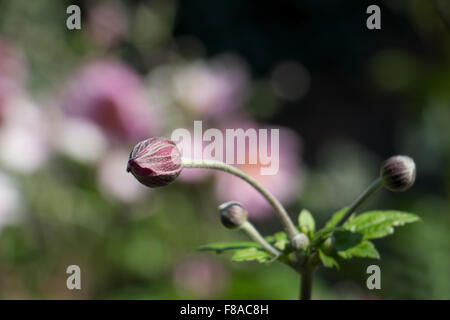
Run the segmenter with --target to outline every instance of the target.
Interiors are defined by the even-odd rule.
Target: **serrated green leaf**
[[[265,240],[271,244],[276,248],[282,251],[284,251],[289,243],[289,241],[285,232],[278,232],[273,235],[265,237]]]
[[[236,262],[247,261],[256,261],[262,263],[268,263],[273,261],[275,257],[265,251],[257,249],[258,248],[246,248],[248,249],[243,249],[235,251],[234,255],[233,255],[231,260]]]
[[[349,259],[353,257],[379,259],[380,257],[379,253],[378,252],[372,242],[371,242],[367,240],[361,242],[356,246],[347,250],[338,252],[338,254],[341,258],[345,259]]]
[[[270,243],[276,242],[277,241],[286,240],[287,238],[287,236],[285,232],[278,232],[274,234],[269,236],[266,236],[265,239],[267,241]]]
[[[352,248],[358,245],[362,241],[363,237],[364,236],[360,233],[353,232],[346,230],[343,231],[339,230],[334,233],[335,242],[334,243],[334,247],[336,251],[344,251],[348,249]]]
[[[298,222],[301,233],[302,232],[310,236],[314,233],[315,229],[315,221],[312,215],[308,210],[304,209],[300,212],[298,219]]]
[[[332,227],[330,228],[324,228],[320,230],[314,234],[313,239],[311,245],[313,246],[317,246],[319,245],[329,237],[331,233],[338,231],[344,231],[346,230],[342,227]]]
[[[394,227],[405,225],[405,224],[415,222],[420,220],[420,218],[414,214],[392,210],[390,211],[371,211],[359,215],[344,224],[344,228],[353,232],[363,233],[364,239],[372,239],[381,238],[393,233],[394,231]]]
[[[342,217],[344,216],[348,209],[348,207],[344,207],[333,214],[329,221],[327,222],[324,228],[330,228],[335,227]]]
[[[201,246],[197,248],[197,250],[202,251],[215,251],[216,253],[220,253],[228,251],[233,251],[242,249],[253,248],[262,249],[261,245],[255,242],[219,242],[217,243],[212,243],[204,245]]]
[[[329,268],[333,268],[334,266],[338,269],[339,269],[339,265],[335,258],[331,256],[327,255],[320,249],[318,250],[320,259],[325,267]]]
[[[290,242],[286,239],[281,239],[271,244],[274,246],[274,247],[282,251],[284,251],[287,247],[289,243]]]

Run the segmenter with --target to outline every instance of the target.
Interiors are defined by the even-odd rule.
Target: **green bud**
[[[307,236],[305,234],[301,233],[298,233],[291,241],[291,245],[294,249],[295,250],[301,250],[306,249],[309,244],[309,240]]]
[[[335,250],[335,239],[334,235],[332,235],[324,241],[320,248],[321,248],[324,253],[328,255],[331,255]]]

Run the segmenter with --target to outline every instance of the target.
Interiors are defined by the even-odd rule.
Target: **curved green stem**
[[[281,220],[288,235],[290,239],[293,239],[299,232],[293,223],[282,204],[266,189],[257,181],[253,178],[237,168],[222,162],[214,160],[210,160],[192,159],[182,158],[182,163],[184,167],[191,168],[205,168],[214,169],[226,172],[234,175],[242,179],[248,183],[256,189],[270,204],[274,209],[277,214]]]
[[[246,232],[251,239],[257,242],[267,251],[276,257],[278,257],[281,253],[275,248],[266,241],[257,230],[249,221],[246,221],[239,227]]]
[[[355,210],[368,199],[381,188],[383,184],[382,181],[381,177],[379,177],[353,202],[345,214],[339,221],[336,225],[337,227],[342,226]]]

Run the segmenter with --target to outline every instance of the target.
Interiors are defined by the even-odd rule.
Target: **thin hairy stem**
[[[281,253],[281,252],[267,242],[252,224],[248,221],[245,221],[240,227],[242,230],[246,232],[249,237],[253,240],[257,242],[267,251],[276,257],[278,257]]]
[[[382,180],[380,176],[353,202],[345,214],[339,221],[336,226],[342,226],[345,222],[357,208],[361,205],[374,194],[382,187]]]
[[[293,223],[282,204],[266,189],[257,181],[253,178],[237,168],[222,162],[214,160],[206,160],[192,159],[182,158],[182,162],[184,167],[189,168],[207,168],[214,169],[226,172],[234,175],[242,179],[248,183],[252,186],[268,201],[275,211],[281,220],[288,235],[291,240],[300,232],[296,228]]]

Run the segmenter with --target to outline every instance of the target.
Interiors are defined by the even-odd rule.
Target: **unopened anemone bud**
[[[323,251],[325,253],[329,255],[330,255],[335,252],[335,239],[334,235],[332,235],[326,239],[321,246],[321,248]]]
[[[127,166],[127,172],[131,172],[139,182],[151,188],[153,188],[165,186],[175,180],[181,172],[183,168],[181,160],[181,152],[173,141],[163,138],[149,138],[149,139],[139,142],[134,148],[130,155]]]
[[[237,228],[247,221],[247,217],[248,215],[247,211],[243,206],[243,205],[237,202],[231,201],[223,204],[219,206],[219,210],[221,215],[221,222],[226,228],[233,229]]]
[[[404,191],[410,188],[414,184],[416,176],[416,167],[415,163],[413,159],[407,156],[397,155],[389,158],[383,163],[380,170],[380,174],[383,182],[384,187],[385,187],[391,191],[396,192]]]
[[[299,233],[293,237],[291,241],[291,246],[296,250],[302,250],[306,249],[309,244],[309,240],[307,236],[306,235],[302,233]]]

